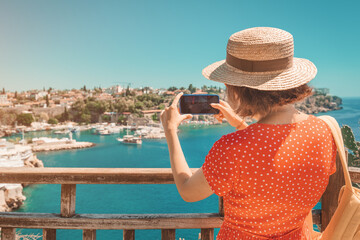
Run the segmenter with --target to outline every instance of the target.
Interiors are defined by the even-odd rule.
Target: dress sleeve
[[[332,137],[332,154],[330,168],[330,174],[328,175],[331,175],[335,173],[337,169],[336,168],[336,161],[337,151],[337,147],[334,139]]]
[[[202,166],[203,173],[206,179],[212,190],[215,194],[219,196],[223,196],[227,194],[232,188],[234,183],[238,180],[238,175],[239,173],[236,158],[232,152],[228,140],[224,136],[217,141],[216,141],[205,158],[205,162]]]

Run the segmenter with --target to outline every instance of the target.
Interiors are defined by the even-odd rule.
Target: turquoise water
[[[205,213],[218,211],[218,197],[214,195],[197,203],[186,203],[179,196],[175,185],[77,185],[76,206],[76,213],[117,213],[121,214],[152,213]],[[116,140],[117,135],[109,136],[103,136],[93,135],[88,131],[76,134],[72,136],[79,141],[90,141],[96,143],[96,147],[88,149],[46,153],[39,153],[38,158],[43,160],[45,167],[89,167],[112,168],[170,168],[166,140],[144,140],[142,146],[132,146],[119,144]],[[179,135],[184,154],[188,163],[191,168],[200,168],[213,143],[223,135],[235,130],[230,126],[224,124],[220,126],[212,126],[182,127]],[[60,185],[30,185],[24,191],[27,199],[18,212],[35,212],[60,213]],[[360,98],[343,98],[343,110],[325,113],[336,118],[341,125],[346,124],[353,128],[356,137],[360,140],[360,129],[358,123],[360,119]],[[177,229],[175,239],[184,238],[188,240],[198,239],[199,229]],[[97,230],[97,239],[122,239],[122,230]],[[82,231],[77,230],[57,230],[57,239],[82,239]],[[136,230],[136,239],[160,239],[161,230]],[[42,230],[22,229],[21,233],[41,233]],[[43,132],[34,134],[37,136],[46,135],[50,133]],[[320,203],[315,207],[320,209]],[[220,230],[216,229],[215,234]]]

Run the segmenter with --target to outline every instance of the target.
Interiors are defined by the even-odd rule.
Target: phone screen
[[[220,110],[211,107],[210,103],[219,103],[219,97],[218,95],[206,94],[200,94],[196,95],[190,94],[184,94],[180,99],[180,113],[183,114],[218,114]]]

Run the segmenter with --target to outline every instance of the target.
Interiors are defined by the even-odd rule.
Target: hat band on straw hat
[[[243,71],[252,72],[263,72],[272,71],[285,70],[292,67],[293,63],[293,56],[291,56],[279,59],[267,60],[259,61],[255,61],[237,58],[227,52],[226,60],[226,63],[231,66]]]

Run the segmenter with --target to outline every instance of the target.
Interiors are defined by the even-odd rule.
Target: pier
[[[5,183],[48,184],[61,184],[61,206],[60,213],[36,213],[4,212],[0,213],[1,240],[15,240],[16,228],[28,228],[43,229],[43,240],[56,240],[56,229],[83,229],[83,240],[96,240],[96,229],[123,230],[123,240],[134,240],[137,229],[161,229],[161,240],[175,240],[175,229],[201,229],[201,240],[214,240],[214,228],[220,228],[223,220],[224,212],[222,198],[219,198],[219,211],[214,213],[161,214],[77,214],[75,204],[77,184],[174,184],[173,176],[170,168],[40,168],[0,168],[0,182]],[[325,229],[336,209],[339,190],[345,184],[341,164],[337,155],[337,172],[330,177],[328,186],[322,197],[322,210],[313,210],[313,222],[321,229]],[[353,183],[360,183],[360,172],[350,171]],[[193,173],[198,169],[192,169]]]

